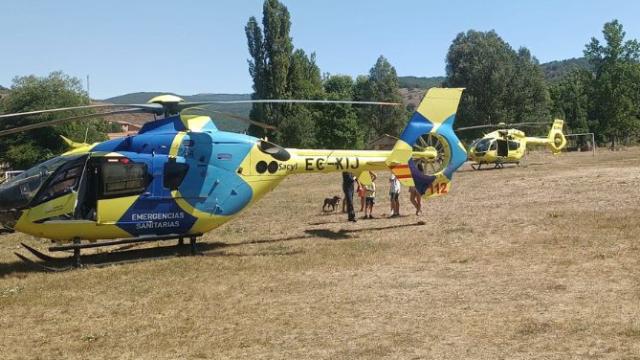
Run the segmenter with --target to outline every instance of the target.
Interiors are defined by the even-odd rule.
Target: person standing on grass
[[[417,190],[415,186],[411,186],[409,187],[410,199],[411,203],[413,204],[416,209],[416,215],[418,215],[422,214],[421,205],[421,195]],[[424,174],[424,168],[423,164],[420,162],[416,165],[420,173]]]
[[[389,191],[390,203],[390,217],[396,217],[400,216],[399,209],[400,205],[399,204],[399,198],[401,186],[399,179],[392,172],[389,179],[390,185]]]
[[[342,175],[343,182],[342,183],[342,187],[344,195],[344,202],[346,205],[348,216],[348,221],[356,222],[355,212],[353,206],[354,184],[356,180],[355,176],[349,172],[343,172]]]
[[[371,183],[365,186],[365,192],[366,190],[365,199],[365,212],[364,219],[373,219],[372,213],[373,207],[375,203],[376,189],[376,183],[375,185],[376,175],[372,172],[370,172],[371,178]]]
[[[422,213],[421,206],[421,197],[415,186],[411,186],[410,188],[409,186],[410,200],[411,202],[416,209],[416,215],[420,215]]]
[[[365,204],[366,190],[364,186],[358,181],[357,194],[360,200],[360,204],[361,206],[359,211],[362,212],[363,212],[365,208]]]

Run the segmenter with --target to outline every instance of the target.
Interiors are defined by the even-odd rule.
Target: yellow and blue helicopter
[[[152,113],[159,118],[144,125],[138,134],[94,144],[67,142],[73,147],[70,151],[39,164],[0,186],[0,221],[16,231],[56,241],[59,245],[48,250],[74,250],[76,263],[82,248],[140,241],[189,238],[194,249],[196,237],[224,224],[277,186],[285,177],[296,174],[350,171],[355,174],[376,170],[391,169],[405,185],[414,186],[425,197],[448,194],[453,173],[467,160],[466,151],[452,129],[462,89],[432,88],[425,96],[391,151],[291,149],[279,146],[265,140],[242,134],[219,131],[209,116],[187,115],[184,110],[208,104],[229,102],[207,102],[191,103],[170,95],[156,97],[146,104],[118,105],[102,104],[1,115],[0,118],[93,108],[107,108],[109,111],[38,123],[0,131],[0,136],[71,121],[134,112]],[[384,106],[396,104],[373,102],[282,100],[247,100],[242,102],[275,103],[353,103]],[[439,162],[438,171],[430,172],[418,162]],[[424,136],[437,139],[438,147],[429,146],[413,147],[424,143]],[[36,256],[46,259],[46,255],[28,247]]]

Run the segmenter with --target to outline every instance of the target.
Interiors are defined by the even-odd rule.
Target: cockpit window
[[[19,183],[26,184],[21,186],[22,189],[26,191],[33,192],[37,191],[40,186],[46,180],[48,176],[56,170],[63,164],[76,159],[80,157],[80,155],[74,156],[58,156],[39,164],[27,170],[5,182],[0,185],[0,189],[10,187]]]
[[[38,193],[34,200],[33,204],[36,205],[50,200],[67,194],[77,189],[83,172],[86,161],[86,156],[84,157],[69,161],[69,158],[65,159],[66,161],[63,166],[58,165],[58,169],[54,173],[50,179],[46,181],[43,188]]]
[[[489,146],[491,141],[491,139],[482,139],[478,141],[475,146],[475,151],[478,152],[485,152],[489,150]]]

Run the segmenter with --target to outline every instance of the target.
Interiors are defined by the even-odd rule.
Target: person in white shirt
[[[399,209],[399,198],[401,185],[399,179],[392,172],[389,179],[390,185],[389,193],[390,201],[390,217],[396,217],[400,216]]]

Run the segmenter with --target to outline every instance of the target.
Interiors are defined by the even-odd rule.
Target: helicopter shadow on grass
[[[236,244],[233,244],[234,246],[251,244],[275,243],[282,242],[317,238],[322,238],[330,240],[346,240],[356,238],[355,234],[364,232],[384,230],[394,229],[417,226],[421,226],[425,225],[425,221],[419,221],[415,223],[390,225],[386,226],[372,227],[349,229],[344,229],[334,230],[325,228],[315,229],[307,229],[304,236],[293,236],[282,238],[249,241]]]
[[[189,256],[189,246],[185,245],[181,246],[171,245],[134,249],[130,245],[102,252],[82,254],[81,259],[83,265],[91,268],[133,263],[154,260],[159,260],[184,256]],[[69,268],[72,260],[71,256],[57,256],[55,261],[50,262],[36,261],[29,263],[19,260],[12,262],[4,263],[0,263],[0,278],[14,274],[37,272],[41,272],[45,269],[41,266],[45,266],[55,269],[65,270]],[[220,242],[198,242],[197,249],[200,254],[205,254],[228,246],[228,244]]]
[[[198,255],[212,257],[239,257],[262,256],[286,256],[295,255],[303,252],[302,250],[266,251],[251,254],[231,253],[220,250],[258,244],[274,244],[286,242],[319,238],[336,241],[354,239],[358,237],[353,234],[365,232],[419,226],[426,224],[422,221],[415,223],[363,228],[334,230],[325,228],[304,230],[305,235],[299,235],[270,239],[251,240],[238,243],[208,242],[201,242],[197,244]],[[156,260],[160,260],[184,256],[189,256],[189,246],[169,245],[136,249],[131,249],[130,245],[106,252],[83,254],[81,259],[83,266],[94,268],[135,263]],[[45,269],[41,266],[47,266],[55,269],[66,270],[70,269],[71,257],[56,257],[56,263],[40,262],[27,263],[20,260],[7,263],[0,263],[0,278],[12,275],[18,275],[28,273],[41,272]]]
[[[304,231],[305,235],[292,236],[270,239],[251,240],[232,244],[228,244],[223,248],[228,248],[239,247],[247,245],[266,244],[276,244],[286,242],[304,240],[308,240],[320,238],[335,241],[358,239],[354,234],[371,231],[384,230],[426,225],[424,221],[417,221],[419,222],[408,224],[401,224],[369,228],[349,229],[344,229],[334,230],[325,228],[315,229],[308,229]],[[202,255],[215,257],[220,256],[234,256],[238,257],[261,256],[271,256],[294,255],[304,252],[301,250],[279,250],[247,254],[220,252],[206,253]]]
[[[529,167],[534,167],[547,165],[542,162],[527,162],[529,163],[519,165],[511,163],[503,164],[508,166],[500,167],[496,167],[492,166],[479,168],[475,169],[471,167],[471,166],[459,169],[457,172],[461,173],[465,173],[469,172],[471,173],[475,172],[490,171],[506,171],[516,169],[525,169]]]

